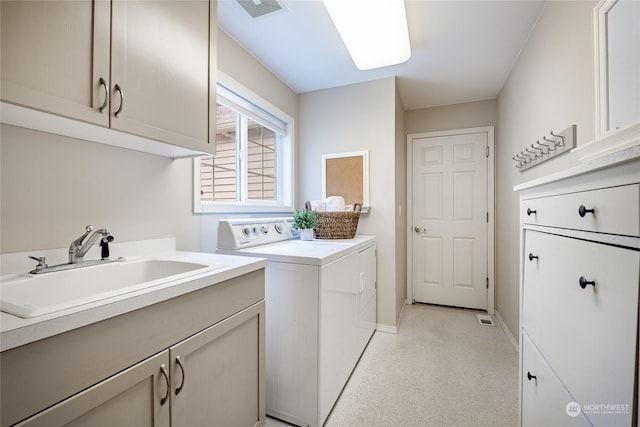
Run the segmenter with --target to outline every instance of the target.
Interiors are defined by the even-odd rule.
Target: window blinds
[[[283,136],[287,136],[287,123],[279,118],[251,102],[235,92],[218,83],[217,86],[217,101],[229,108],[236,111],[245,116],[278,133]]]

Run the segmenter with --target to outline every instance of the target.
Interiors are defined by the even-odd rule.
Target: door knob
[[[416,227],[418,226],[414,227],[414,231],[417,233],[426,233],[426,228]]]

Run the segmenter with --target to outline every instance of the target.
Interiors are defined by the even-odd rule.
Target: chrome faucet
[[[73,241],[69,247],[69,263],[49,266],[45,263],[46,257],[39,257],[29,256],[39,263],[34,270],[30,271],[31,274],[38,274],[65,270],[100,264],[113,262],[113,260],[108,259],[109,255],[109,250],[108,243],[112,242],[114,239],[110,232],[109,228],[104,228],[94,231],[92,224],[85,227],[85,233]],[[102,251],[101,254],[101,259],[95,260],[84,261],[84,256],[99,239]]]
[[[91,225],[87,225],[84,234],[72,242],[69,247],[69,263],[74,264],[84,262],[83,258],[100,237],[101,239],[101,243],[107,243],[113,240],[113,238],[110,233],[109,228],[104,228],[94,231],[88,238],[87,237],[95,228]],[[86,242],[85,243],[85,238],[87,238]]]

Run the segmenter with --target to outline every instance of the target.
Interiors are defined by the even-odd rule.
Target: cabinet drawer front
[[[539,353],[526,334],[522,334],[522,364],[521,381],[522,387],[521,418],[523,427],[556,426],[585,426],[589,425],[582,414],[570,411],[576,408],[568,407],[573,400],[561,383]]]
[[[168,401],[162,402],[162,397],[169,396],[168,381],[160,372],[168,366],[169,352],[165,350],[111,377],[16,425],[15,427],[35,427],[70,426],[79,427],[138,426],[142,425],[167,426],[170,420],[170,410]]]
[[[638,184],[546,197],[536,198],[523,200],[521,216],[523,223],[542,225],[632,236],[640,236],[640,188]],[[581,206],[585,208],[584,216],[580,215],[579,211]],[[591,208],[595,212],[588,212]]]
[[[523,306],[523,327],[579,404],[632,404],[633,399],[636,346],[640,252],[527,230],[525,238]],[[608,426],[622,422],[630,425],[630,412],[614,417],[605,415],[601,421]],[[584,283],[584,290],[579,283],[581,277],[594,285]],[[530,259],[529,254],[539,257]],[[594,416],[587,416],[594,422]]]

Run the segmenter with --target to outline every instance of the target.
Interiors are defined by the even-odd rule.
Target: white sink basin
[[[24,318],[31,318],[125,294],[155,286],[168,282],[224,267],[221,263],[211,265],[172,260],[148,259],[144,260],[117,262],[62,271],[34,275],[26,274],[3,277],[0,286],[0,309],[4,312]]]

